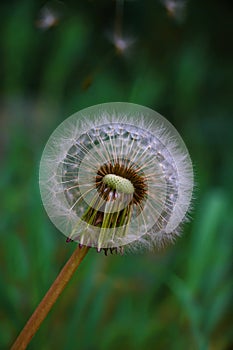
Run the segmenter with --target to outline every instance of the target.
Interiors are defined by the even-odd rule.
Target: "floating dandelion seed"
[[[183,21],[185,17],[186,8],[187,4],[187,0],[160,0],[160,1],[164,6],[166,9],[169,16],[172,17],[178,21]]]
[[[109,32],[108,31],[107,36],[109,40],[114,46],[117,54],[121,55],[125,55],[129,53],[129,50],[135,42],[135,38],[123,35],[123,24],[124,4],[124,0],[116,0],[116,6],[115,21],[114,32]]]
[[[170,242],[180,233],[181,225],[190,206],[193,186],[193,175],[192,164],[187,150],[181,138],[173,126],[164,118],[153,110],[142,106],[129,103],[107,103],[87,108],[73,115],[63,122],[54,132],[49,139],[42,156],[40,167],[40,187],[43,203],[50,218],[57,228],[67,236],[67,241],[72,240],[86,246],[95,247],[100,250],[121,252],[125,249],[143,248],[152,249]]]
[[[63,16],[66,9],[64,3],[60,1],[54,0],[45,3],[38,13],[38,17],[36,21],[36,27],[37,27],[42,30],[47,30],[57,25],[60,21]]]
[[[117,54],[125,56],[129,53],[136,41],[136,39],[132,37],[128,36],[122,36],[121,34],[115,33],[111,33],[110,31],[108,32],[107,33],[107,37],[108,39],[114,46]]]

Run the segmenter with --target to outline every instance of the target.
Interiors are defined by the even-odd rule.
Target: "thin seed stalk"
[[[81,248],[78,246],[62,269],[57,277],[44,297],[40,303],[37,307],[32,315],[15,341],[10,350],[22,350],[26,349],[29,343],[39,328],[41,324],[62,292],[76,270],[86,255],[90,247],[83,247]]]

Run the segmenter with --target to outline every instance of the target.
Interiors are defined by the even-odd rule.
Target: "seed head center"
[[[118,175],[112,174],[108,174],[103,177],[103,182],[112,189],[116,190],[119,192],[127,194],[133,194],[135,190],[133,185],[131,181],[130,180],[125,178]]]

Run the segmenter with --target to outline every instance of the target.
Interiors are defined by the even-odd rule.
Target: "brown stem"
[[[37,307],[34,312],[17,338],[11,348],[11,350],[25,350],[34,335],[37,331],[43,321],[63,290],[73,274],[76,270],[87,253],[89,249],[88,247],[83,247],[81,248],[78,246],[69,259],[57,277],[44,297],[40,303]]]

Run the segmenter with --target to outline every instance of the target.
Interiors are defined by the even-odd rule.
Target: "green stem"
[[[83,247],[81,248],[78,246],[69,259],[57,277],[44,297],[36,309],[17,338],[11,348],[11,350],[22,350],[26,349],[29,343],[54,304],[62,292],[76,270],[87,253],[89,249],[88,247]]]

